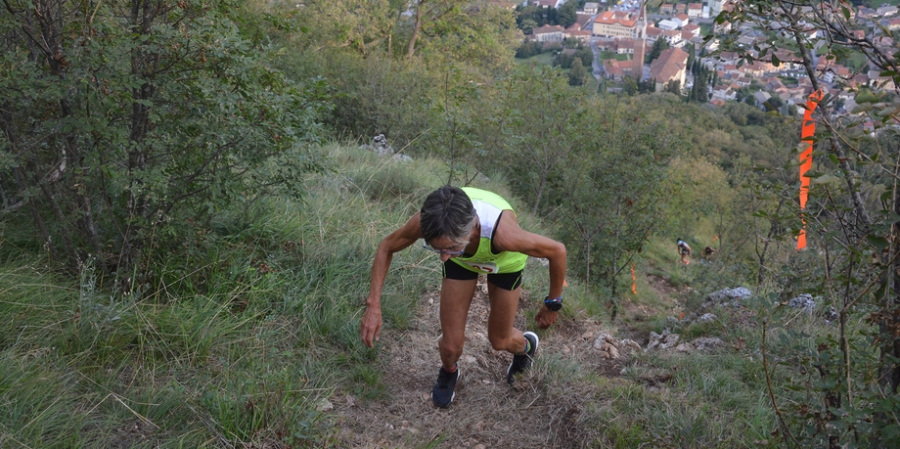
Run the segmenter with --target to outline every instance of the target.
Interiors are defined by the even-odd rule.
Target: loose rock
[[[802,294],[792,299],[788,302],[789,307],[795,308],[803,308],[807,314],[812,314],[815,308],[816,303],[816,299],[810,294]]]

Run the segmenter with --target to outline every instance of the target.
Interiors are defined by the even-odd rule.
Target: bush
[[[543,52],[543,47],[541,43],[536,41],[525,41],[522,45],[516,52],[515,58],[526,59],[535,56]]]

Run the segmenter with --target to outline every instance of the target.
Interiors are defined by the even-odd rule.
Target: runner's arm
[[[562,243],[541,235],[528,232],[520,228],[515,215],[513,211],[506,210],[501,216],[493,241],[495,248],[499,251],[513,251],[523,253],[529,256],[548,259],[549,263],[550,285],[548,297],[553,298],[561,297],[566,275],[566,248]],[[541,328],[547,328],[557,320],[557,312],[553,312],[543,306],[535,318]]]
[[[393,254],[410,246],[418,239],[422,238],[419,219],[419,212],[400,228],[396,230],[383,239],[379,245],[374,259],[371,273],[370,290],[366,302],[367,308],[360,325],[361,338],[366,346],[374,348],[374,342],[379,340],[382,323],[382,316],[380,304],[381,293],[392,259]]]

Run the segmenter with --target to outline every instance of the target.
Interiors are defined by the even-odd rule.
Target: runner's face
[[[466,245],[457,243],[453,239],[443,236],[430,240],[432,241],[426,243],[426,248],[438,253],[440,254],[441,260],[445,262],[451,258],[463,254]]]

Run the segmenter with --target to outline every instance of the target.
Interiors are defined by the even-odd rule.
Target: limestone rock
[[[810,294],[806,293],[791,299],[788,304],[790,308],[791,307],[797,309],[802,308],[806,313],[811,315],[815,309],[816,303],[816,299]]]
[[[697,319],[697,322],[708,322],[716,320],[718,318],[715,314],[709,313],[705,313]]]
[[[712,351],[720,348],[726,345],[720,338],[716,337],[700,337],[690,342],[698,351]]]
[[[732,289],[726,288],[713,293],[707,296],[705,302],[712,303],[716,305],[724,305],[728,304],[739,305],[741,301],[748,299],[752,296],[750,290],[744,287],[739,287]]]
[[[642,347],[638,343],[633,340],[629,339],[622,339],[618,344],[619,350],[626,354],[636,353],[641,351]]]
[[[662,334],[658,334],[652,331],[650,335],[650,340],[646,348],[647,350],[656,348],[664,350],[674,347],[678,344],[680,337],[678,334],[671,334],[668,330],[664,330]]]

